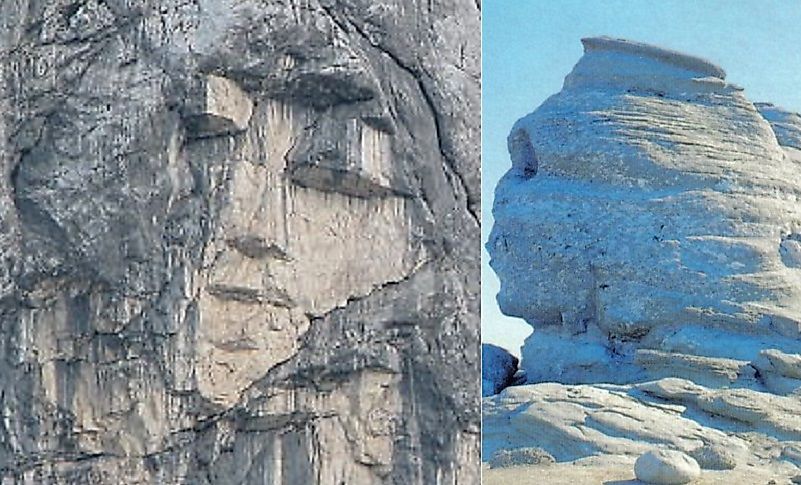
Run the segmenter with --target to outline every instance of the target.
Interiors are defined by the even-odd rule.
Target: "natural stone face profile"
[[[534,330],[523,346],[521,364],[529,385],[511,387],[483,400],[483,456],[505,456],[507,450],[540,448],[557,462],[530,472],[560,478],[552,483],[572,483],[567,476],[579,469],[606,479],[635,476],[647,483],[688,483],[701,475],[700,483],[778,483],[796,475],[801,465],[799,403],[801,388],[801,156],[798,143],[801,117],[767,103],[751,103],[741,88],[726,82],[724,70],[702,59],[653,46],[609,38],[583,39],[585,53],[565,80],[563,89],[514,125],[507,139],[512,166],[495,190],[494,226],[486,247],[501,284],[498,302],[503,313],[526,320]]]
[[[601,38],[584,40],[586,53],[565,80],[564,89],[514,126],[508,140],[513,167],[497,187],[494,210],[496,223],[487,246],[502,286],[497,300],[505,314],[523,318],[537,329],[526,347],[533,354],[552,356],[546,361],[522,358],[530,381],[559,375],[566,383],[608,378],[625,383],[634,374],[658,375],[659,369],[683,359],[684,376],[714,363],[697,359],[733,358],[748,363],[767,347],[797,353],[801,337],[801,295],[798,234],[801,230],[801,206],[794,201],[801,192],[801,156],[795,147],[779,143],[791,138],[797,116],[779,116],[777,108],[758,107],[747,100],[739,87],[726,83],[722,69],[694,57],[626,41]],[[738,337],[749,343],[735,352],[720,343]],[[725,379],[748,378],[747,372],[735,373]],[[772,124],[784,130],[778,140]],[[579,351],[556,352],[563,345]]]
[[[244,0],[156,1],[35,0],[0,4],[0,251],[0,482],[72,483],[81,476],[89,483],[478,483],[478,173],[480,13],[476,2],[364,2]]]

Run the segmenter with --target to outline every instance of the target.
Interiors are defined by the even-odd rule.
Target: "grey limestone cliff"
[[[0,483],[112,484],[125,483],[257,484],[478,483],[478,274],[480,5],[471,1],[251,0],[12,0],[0,4]]]

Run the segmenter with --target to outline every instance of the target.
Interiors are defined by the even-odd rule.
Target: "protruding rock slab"
[[[647,484],[660,485],[681,485],[689,483],[699,477],[701,472],[699,465],[694,459],[679,451],[667,450],[648,451],[636,460],[634,469],[636,477]]]
[[[253,103],[249,96],[232,80],[217,75],[205,75],[198,80],[186,108],[187,137],[192,138],[204,138],[234,134],[246,130],[253,112]]]
[[[759,371],[761,379],[764,381],[766,387],[773,392],[779,394],[791,394],[801,392],[801,355],[795,354],[788,354],[775,349],[768,349],[762,351],[757,359],[753,362],[753,366]]]
[[[704,77],[708,76],[723,79],[726,75],[724,70],[708,60],[676,51],[644,43],[623,39],[600,36],[580,39],[586,52],[619,52],[643,59],[652,59],[668,65],[673,65],[691,72],[698,77]]]
[[[730,420],[775,437],[786,440],[801,440],[801,401],[792,396],[780,396],[767,392],[760,392],[749,389],[738,388],[724,389],[709,389],[687,380],[675,378],[666,378],[658,381],[636,384],[636,388],[652,396],[694,407],[711,415]]]
[[[292,151],[289,169],[292,180],[298,185],[323,191],[340,193],[361,198],[408,195],[408,190],[399,182],[392,155],[392,135],[361,119],[350,118],[342,120],[336,120],[323,123],[306,142]]]
[[[760,113],[771,125],[779,143],[784,146],[797,149],[801,149],[801,115],[785,110],[770,103],[754,103]]]

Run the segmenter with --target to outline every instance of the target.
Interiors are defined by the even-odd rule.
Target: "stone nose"
[[[299,141],[289,155],[287,171],[295,184],[324,191],[333,191],[356,197],[364,198],[408,195],[408,190],[393,160],[393,135],[358,117],[347,116],[340,118],[330,117],[322,118]]]
[[[246,130],[253,112],[253,102],[248,94],[233,80],[220,76],[208,74],[195,77],[190,81],[190,85],[183,109],[183,114],[187,137],[193,139],[235,134]]]

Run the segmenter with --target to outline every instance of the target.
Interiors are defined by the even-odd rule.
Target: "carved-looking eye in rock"
[[[513,168],[518,169],[524,178],[530,178],[536,175],[538,168],[538,161],[533,147],[528,134],[524,129],[516,129],[508,136],[507,141],[508,148]]]

